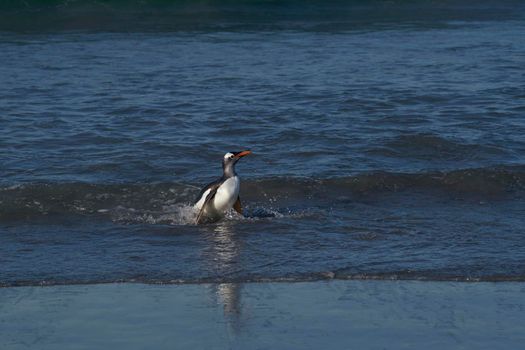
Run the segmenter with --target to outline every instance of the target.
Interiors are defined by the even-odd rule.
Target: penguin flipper
[[[233,207],[235,210],[237,212],[242,215],[243,215],[241,202],[240,197],[239,195],[236,201],[233,206]]]
[[[206,206],[208,205],[210,201],[214,198],[217,192],[217,190],[219,186],[219,184],[218,184],[216,185],[215,185],[210,188],[210,192],[208,193],[204,202],[201,207],[195,223],[196,224],[197,224],[201,223],[201,219],[205,211]]]

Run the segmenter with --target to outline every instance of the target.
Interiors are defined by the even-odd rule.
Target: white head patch
[[[233,157],[234,155],[233,153],[229,152],[224,155],[224,159],[228,159]]]

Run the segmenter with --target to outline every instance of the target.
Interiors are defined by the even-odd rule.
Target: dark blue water
[[[518,2],[377,2],[332,5],[285,3],[238,4],[225,2],[220,6],[158,5],[128,7],[69,7],[59,1],[57,7],[1,8],[0,36],[0,286],[108,282],[114,281],[173,282],[292,280],[328,278],[354,278],[450,280],[525,280],[525,7]],[[195,226],[190,205],[202,186],[221,174],[220,162],[225,152],[251,148],[254,154],[239,161],[237,169],[242,179],[241,192],[247,218],[231,215],[217,224]]]

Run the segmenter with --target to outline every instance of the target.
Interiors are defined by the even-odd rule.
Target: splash
[[[140,223],[151,224],[184,225],[194,225],[198,212],[191,204],[185,203],[179,203],[165,206],[164,205],[160,211],[143,210],[119,206],[114,209],[107,212],[113,221],[126,224]]]
[[[191,203],[179,203],[177,204],[163,206],[160,211],[143,210],[119,206],[111,210],[103,209],[98,212],[102,214],[107,215],[115,222],[125,224],[153,224],[176,225],[195,225],[198,212]],[[257,222],[262,220],[281,219],[286,218],[297,219],[319,214],[318,211],[309,209],[301,210],[294,210],[287,208],[276,208],[257,206],[255,207],[247,207],[243,215],[240,215],[232,209],[227,212],[224,218],[214,225],[219,225],[225,222]]]

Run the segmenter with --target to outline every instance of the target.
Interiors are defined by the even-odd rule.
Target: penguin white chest
[[[214,198],[214,206],[217,211],[222,212],[229,210],[233,205],[237,199],[239,194],[240,185],[240,181],[237,175],[233,177],[229,178],[217,189],[217,192]]]

